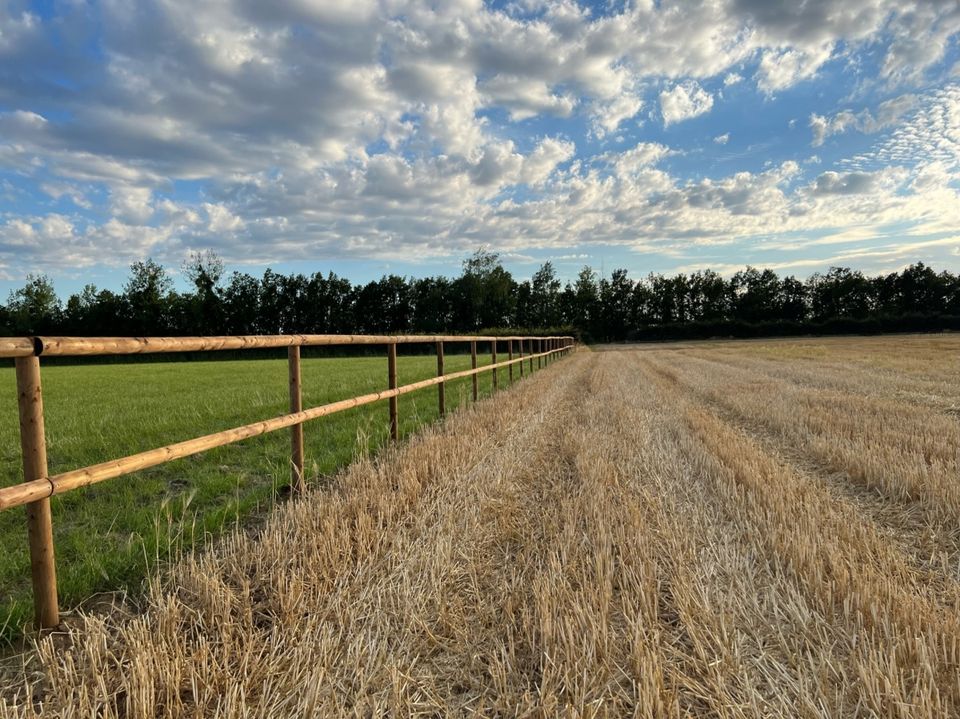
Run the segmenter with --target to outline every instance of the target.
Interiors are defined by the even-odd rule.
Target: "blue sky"
[[[586,263],[605,271],[626,267],[633,276],[711,267],[727,274],[749,263],[803,276],[840,264],[877,274],[918,261],[960,271],[960,1],[825,0],[729,0],[580,4],[573,2],[446,2],[285,0],[273,3],[180,1],[20,3],[0,3],[0,294],[20,286],[31,271],[49,274],[62,295],[88,284],[120,288],[130,263],[151,256],[175,271],[192,251],[213,249],[232,270],[335,271],[359,282],[388,273],[457,275],[461,260],[479,246],[499,252],[515,275],[525,278],[548,259],[569,279]]]

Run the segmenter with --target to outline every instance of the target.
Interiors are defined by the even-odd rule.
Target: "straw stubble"
[[[181,560],[155,581],[136,615],[92,616],[73,626],[69,644],[45,640],[27,674],[6,688],[6,716],[338,716],[842,716],[927,717],[954,715],[960,710],[960,639],[955,483],[960,433],[944,398],[913,390],[949,384],[950,363],[928,363],[921,374],[897,367],[910,394],[900,396],[889,378],[871,383],[869,366],[851,360],[842,375],[834,359],[807,358],[802,345],[771,358],[750,349],[579,353],[372,460],[361,460],[340,475],[334,485],[281,507],[257,535],[239,533],[215,549]]]

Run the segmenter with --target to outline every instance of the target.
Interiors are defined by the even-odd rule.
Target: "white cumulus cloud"
[[[688,81],[675,85],[672,89],[661,92],[659,98],[664,125],[666,126],[699,116],[710,111],[713,106],[714,98],[694,81]]]

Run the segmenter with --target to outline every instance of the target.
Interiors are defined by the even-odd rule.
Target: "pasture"
[[[253,515],[264,514],[287,489],[290,477],[289,433],[279,431],[58,497],[53,506],[60,598],[64,607],[73,607],[104,591],[138,590],[141,578],[173,549],[187,549]],[[43,366],[43,384],[50,473],[73,469],[288,412],[287,359],[272,359]],[[379,449],[389,438],[387,404],[379,402],[305,424],[307,477],[315,483],[361,454]],[[0,644],[15,639],[32,619],[29,562],[23,509],[0,512]],[[328,358],[304,356],[302,375],[305,408],[385,388],[387,381],[386,356]],[[9,485],[22,481],[14,369],[0,367],[0,484]],[[399,398],[401,437],[438,418],[436,389],[432,388]],[[436,374],[436,357],[423,355],[399,356],[398,373],[401,383],[429,378]],[[447,408],[459,406],[470,394],[470,379],[447,383]],[[448,354],[445,367],[451,372],[470,368],[470,355]],[[492,381],[488,372],[478,376],[480,393],[489,393]],[[490,364],[489,354],[479,354],[478,365]]]
[[[237,531],[184,556],[155,576],[140,602],[72,620],[70,641],[50,636],[5,680],[5,716],[218,716],[522,716],[939,717],[960,715],[960,337],[946,336],[691,343],[582,351],[372,457],[365,454],[301,499],[279,504],[255,531]],[[254,470],[253,458],[223,456],[203,472],[212,480]],[[234,392],[253,392],[267,375],[258,363]],[[102,486],[107,494],[130,482],[119,480]],[[110,386],[86,394],[91,403]],[[139,421],[169,421],[146,413]]]

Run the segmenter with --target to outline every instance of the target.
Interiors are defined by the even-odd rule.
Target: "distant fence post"
[[[476,341],[471,341],[471,366],[473,370],[477,370],[477,345]],[[472,398],[475,403],[478,399],[478,376],[476,373],[471,376],[472,382]]]
[[[529,352],[530,356],[529,363],[529,369],[531,375],[534,370],[534,347],[533,340],[531,337],[528,341]]]
[[[509,366],[508,375],[511,386],[514,380],[514,367],[512,361],[514,359],[513,344],[513,339],[508,339],[508,358],[511,362]]]
[[[26,505],[26,509],[36,625],[38,629],[56,627],[59,623],[56,571],[51,509],[49,496]],[[35,356],[15,358],[20,429],[24,482],[48,478],[42,394],[39,358]]]
[[[519,372],[521,379],[524,375],[524,345],[522,337],[518,342],[519,352],[519,360],[520,358],[519,367]]]
[[[538,354],[537,361],[537,365],[538,369],[541,369],[543,365],[543,359],[542,355],[544,342],[542,338],[537,338],[537,350]]]
[[[395,341],[388,344],[388,383],[389,389],[393,390],[397,388],[397,345]],[[399,436],[398,431],[398,397],[396,395],[389,397],[389,410],[390,432],[391,440],[396,442]]]
[[[491,339],[491,361],[494,366],[497,362],[497,339]],[[494,392],[498,389],[498,373],[497,369],[492,369],[492,388]]]
[[[291,488],[294,493],[301,493],[305,490],[304,467],[304,443],[303,424],[299,423],[291,426]],[[288,348],[289,393],[290,401],[290,413],[302,412],[301,356],[300,345],[293,345]]]
[[[436,342],[437,364],[437,376],[441,378],[444,374],[444,350],[443,341]],[[445,383],[441,381],[438,385],[438,395],[439,417],[445,417]]]

